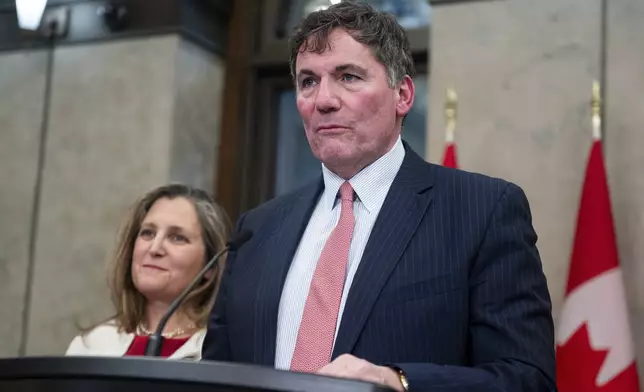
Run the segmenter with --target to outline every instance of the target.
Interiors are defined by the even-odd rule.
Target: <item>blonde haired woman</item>
[[[109,320],[85,331],[73,339],[65,355],[116,356],[143,355],[149,336],[154,332],[161,318],[175,298],[188,286],[208,260],[225,246],[230,230],[229,220],[225,213],[204,191],[183,185],[168,185],[154,189],[141,198],[133,207],[119,236],[116,251],[111,264],[109,280],[112,302],[116,312]],[[182,305],[167,322],[163,332],[164,340],[160,356],[176,359],[199,359],[209,313],[213,304],[222,266],[206,273],[202,283],[184,300]]]

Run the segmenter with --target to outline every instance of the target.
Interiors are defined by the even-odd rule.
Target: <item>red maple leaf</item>
[[[557,346],[557,385],[560,392],[635,392],[639,391],[638,379],[635,361],[627,368],[607,383],[601,386],[596,385],[596,377],[609,350],[595,350],[590,346],[587,326],[585,322],[573,335],[564,346]]]

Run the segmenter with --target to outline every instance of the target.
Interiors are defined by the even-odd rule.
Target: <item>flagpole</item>
[[[595,81],[593,83],[591,108],[592,110],[592,121],[593,141],[601,140],[602,137],[601,132],[601,94],[599,82]]]
[[[445,104],[444,110],[446,126],[446,142],[449,144],[454,142],[454,135],[456,126],[457,108],[458,99],[455,89],[450,87],[448,88],[446,93],[447,97]]]

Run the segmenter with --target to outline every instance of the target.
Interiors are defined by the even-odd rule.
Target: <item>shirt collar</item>
[[[392,183],[402,164],[405,154],[404,145],[403,147],[400,135],[391,150],[353,176],[349,181],[358,197],[369,213],[378,210],[382,205]],[[332,210],[335,204],[340,186],[346,181],[331,171],[322,163],[322,170],[325,189],[322,197],[325,210]]]

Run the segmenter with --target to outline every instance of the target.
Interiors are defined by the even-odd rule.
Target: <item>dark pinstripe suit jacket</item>
[[[521,188],[501,180],[426,163],[405,144],[406,156],[389,192],[373,229],[348,297],[332,357],[348,352],[378,365],[396,365],[406,371],[411,391],[555,391],[554,333],[550,299],[537,248],[528,202]],[[298,243],[323,187],[321,180],[289,195],[274,199],[240,217],[237,229],[252,229],[255,236],[238,251],[230,253],[217,302],[211,316],[203,351],[203,359],[274,365],[278,310],[282,287]]]

